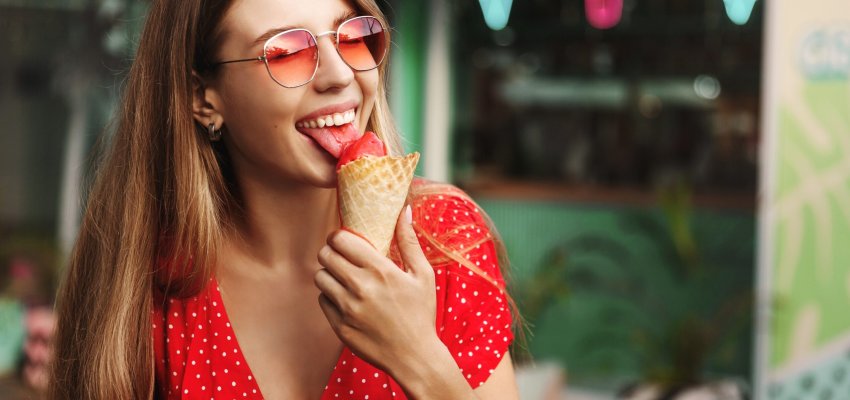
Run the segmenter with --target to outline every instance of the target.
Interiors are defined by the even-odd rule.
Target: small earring
[[[208,126],[208,136],[210,141],[215,142],[219,141],[221,138],[222,133],[220,129],[216,129],[215,125],[216,124],[211,122]]]

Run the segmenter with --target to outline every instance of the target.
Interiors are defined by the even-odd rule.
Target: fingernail
[[[404,212],[405,221],[409,224],[412,224],[412,210],[410,205],[407,205]]]

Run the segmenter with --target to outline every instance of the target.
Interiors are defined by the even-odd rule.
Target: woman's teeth
[[[322,116],[312,120],[306,121],[301,121],[295,124],[297,128],[321,128],[333,126],[338,126],[352,122],[355,117],[355,110],[350,110],[342,113],[335,113],[330,115]]]

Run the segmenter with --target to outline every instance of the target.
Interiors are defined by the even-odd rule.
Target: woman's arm
[[[519,395],[512,360],[509,354],[505,354],[503,358],[488,380],[482,385],[474,390],[480,400],[503,399],[508,400],[519,399]]]
[[[409,371],[405,368],[398,372],[396,377],[400,385],[405,388],[408,396],[413,399],[476,400],[514,400],[519,398],[512,362],[509,354],[505,354],[503,358],[485,383],[473,390],[464,378],[457,365],[445,346],[441,346],[442,352],[438,347],[426,360],[417,364],[413,364]]]

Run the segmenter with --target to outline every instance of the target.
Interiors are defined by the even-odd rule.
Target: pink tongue
[[[338,159],[343,149],[350,143],[358,139],[359,133],[352,123],[348,123],[341,126],[336,126],[309,130],[309,135],[323,148],[336,158]]]

